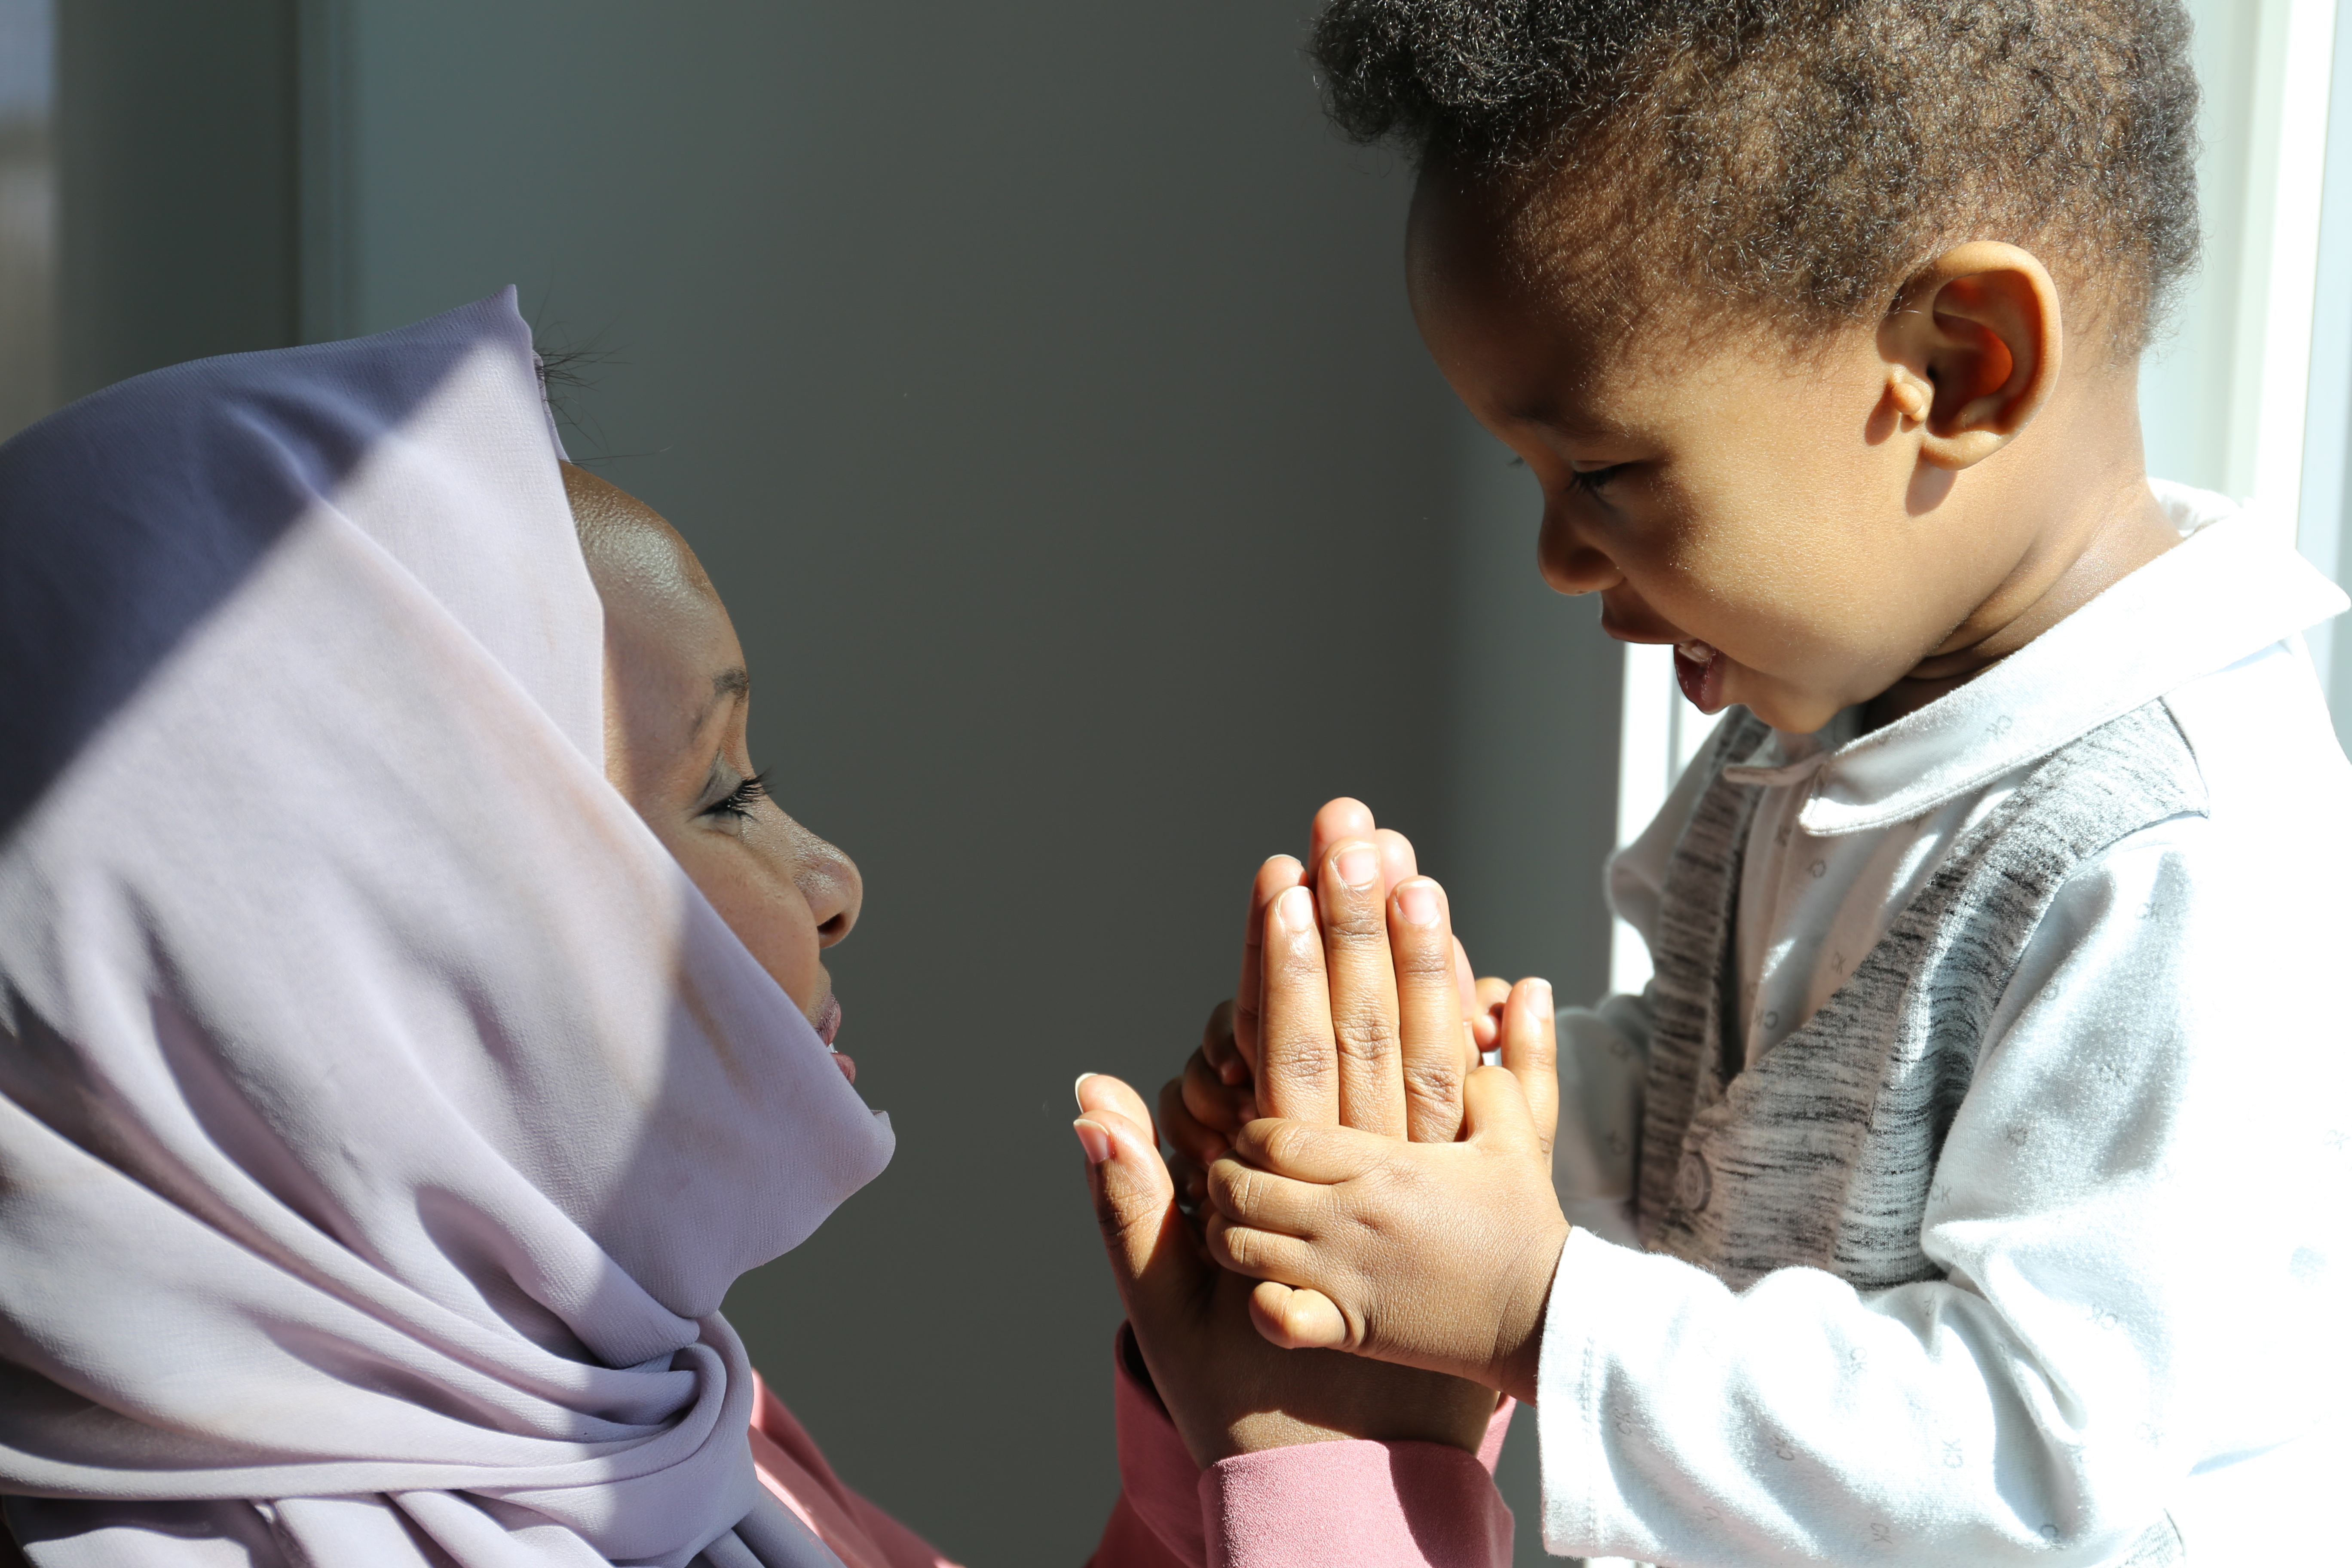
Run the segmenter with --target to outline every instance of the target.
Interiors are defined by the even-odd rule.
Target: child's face
[[[636,499],[580,468],[566,467],[566,486],[604,614],[606,772],[612,781],[751,952],[831,1045],[841,1016],[821,952],[847,935],[863,900],[860,876],[849,858],[790,818],[757,784],[747,749],[749,680],[732,622],[689,548],[664,520]],[[840,1056],[844,1072],[855,1079],[854,1063]]]
[[[1452,385],[1484,425],[1527,461],[1545,494],[1539,555],[1544,576],[1560,593],[1601,595],[1604,629],[1625,641],[1675,644],[1685,691],[1706,712],[1740,702],[1780,729],[1811,733],[1845,706],[1874,698],[1947,648],[2032,546],[2023,522],[1971,518],[1964,528],[1945,502],[1955,475],[1927,463],[1890,394],[1889,369],[1871,331],[1858,329],[1799,359],[1770,337],[1734,332],[1625,352],[1548,309],[1512,276],[1504,245],[1480,208],[1425,180],[1411,221],[1408,262],[1411,299],[1426,343]]]

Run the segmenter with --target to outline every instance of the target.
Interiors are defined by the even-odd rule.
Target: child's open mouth
[[[1693,639],[1675,644],[1675,663],[1677,680],[1685,698],[1703,713],[1712,715],[1724,707],[1722,691],[1727,660],[1721,653],[1703,642]]]

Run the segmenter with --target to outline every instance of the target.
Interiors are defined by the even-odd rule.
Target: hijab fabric
[[[751,1368],[719,1306],[737,1276],[793,1247],[888,1160],[891,1133],[845,1083],[813,1029],[602,775],[602,613],[577,545],[530,345],[510,291],[413,327],[354,342],[195,362],[89,397],[0,446],[0,1495],[36,1567],[585,1568],[594,1564],[778,1568],[832,1558],[760,1485],[748,1453]]]

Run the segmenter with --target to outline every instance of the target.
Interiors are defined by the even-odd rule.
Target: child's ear
[[[1957,471],[1981,462],[2024,428],[2047,400],[2057,381],[2063,344],[2059,293],[2044,266],[2031,253],[2007,243],[1978,240],[1940,254],[1909,281],[1878,331],[1879,349],[1887,365],[1889,399],[1900,416],[1922,427],[1921,457],[1936,468]]]

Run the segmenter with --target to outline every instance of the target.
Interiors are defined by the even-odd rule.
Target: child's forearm
[[[1575,1236],[1565,1251],[1546,1330],[1538,1389],[1546,1540],[1553,1551],[1661,1562],[1758,1564],[1874,1561],[1988,1566],[2012,1562],[2112,1562],[2163,1514],[2166,1479],[2186,1474],[2187,1455],[2167,1461],[2151,1434],[2172,1403],[2167,1368],[2136,1380],[2129,1366],[2053,1365],[1987,1300],[1956,1285],[1933,1281],[1864,1298],[1821,1270],[1783,1269],[1738,1294],[1694,1266]]]

